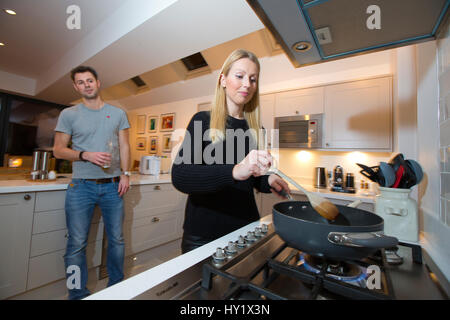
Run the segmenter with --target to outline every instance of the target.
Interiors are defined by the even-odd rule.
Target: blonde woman
[[[259,116],[259,96],[258,83],[260,68],[259,61],[253,53],[241,49],[232,52],[223,65],[216,86],[215,97],[211,111],[205,111],[195,114],[188,125],[185,138],[172,168],[172,183],[178,190],[189,195],[186,206],[182,247],[182,253],[187,252],[259,219],[258,211],[254,197],[253,188],[265,193],[283,190],[290,193],[287,183],[276,175],[265,175],[272,162],[272,157],[268,151],[258,150],[257,146],[261,144]]]

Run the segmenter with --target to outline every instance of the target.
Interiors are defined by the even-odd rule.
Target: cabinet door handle
[[[161,187],[158,185],[154,187],[154,190],[161,190]]]
[[[28,194],[27,193],[24,197],[24,199],[28,201],[29,200],[31,199],[31,196]]]
[[[329,143],[326,143],[326,146],[329,146]]]
[[[151,221],[155,223],[160,221],[161,220],[157,217],[154,217],[154,219],[153,217]]]
[[[295,114],[299,114],[299,111],[297,110],[296,109]]]

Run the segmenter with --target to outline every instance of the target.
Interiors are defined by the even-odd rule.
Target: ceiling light
[[[16,15],[16,12],[14,10],[8,9],[3,9],[6,13],[12,15]]]
[[[301,41],[296,43],[291,47],[296,51],[299,52],[303,52],[307,51],[311,48],[311,44],[309,42],[305,41]]]

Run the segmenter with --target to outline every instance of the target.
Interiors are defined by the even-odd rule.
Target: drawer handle
[[[157,222],[161,221],[160,220],[158,217],[154,217],[154,219],[153,217],[151,221],[156,223]]]
[[[66,233],[64,237],[67,238],[68,238],[68,233]]]
[[[27,194],[24,196],[25,201],[26,200],[30,200],[31,198],[31,196]]]
[[[154,187],[154,190],[161,190],[161,187],[158,185]]]

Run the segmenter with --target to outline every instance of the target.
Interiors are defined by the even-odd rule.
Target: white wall
[[[262,94],[352,80],[356,80],[394,73],[393,63],[397,50],[393,49],[309,66],[295,69],[284,54],[261,58],[260,93]],[[140,114],[153,115],[160,115],[161,113],[176,112],[176,128],[185,128],[193,114],[197,111],[197,104],[211,101],[218,70],[208,75],[154,89],[148,93],[120,100],[121,106],[127,109],[127,105],[141,106],[128,112],[132,127],[131,135],[132,151],[132,160],[139,160],[145,152],[136,151],[134,146],[136,137],[135,128],[136,115]],[[311,181],[314,166],[326,166],[330,171],[338,164],[342,165],[349,172],[354,172],[359,180],[356,166],[353,162],[354,154],[347,156],[348,152],[311,152],[311,161],[302,163],[300,171],[295,150],[281,150],[282,159],[280,164],[281,168],[296,177]],[[358,153],[357,157],[364,163],[375,166],[380,161],[387,161],[390,157],[391,153]],[[160,147],[162,133],[158,132]],[[149,136],[154,135],[147,133],[139,136]],[[158,155],[169,155],[159,151]]]
[[[449,123],[446,102],[450,92],[450,67],[448,63],[450,56],[450,32],[447,32],[446,37],[438,42],[434,41],[417,45],[417,69],[418,73],[417,84],[418,139],[417,143],[418,157],[425,173],[424,180],[419,186],[419,208],[421,220],[422,242],[427,252],[440,269],[439,271],[432,270],[450,281],[450,254],[448,247],[450,240],[450,222],[447,205],[450,199],[450,194],[447,193],[450,188],[449,180],[445,178],[450,170],[446,164],[446,154],[440,157],[442,151],[448,151],[449,147],[450,128],[444,126]],[[443,286],[449,292],[448,284]],[[440,112],[440,103],[442,107]]]

